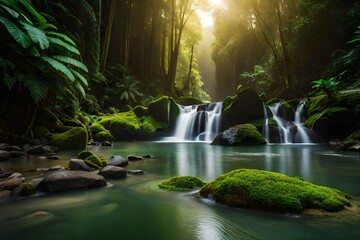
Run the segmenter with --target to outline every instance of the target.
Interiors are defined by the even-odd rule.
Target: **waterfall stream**
[[[180,114],[178,118],[175,132],[175,136],[170,139],[176,141],[211,141],[215,138],[219,131],[220,119],[221,121],[222,102],[215,102],[202,105],[183,106],[179,105],[180,109]]]

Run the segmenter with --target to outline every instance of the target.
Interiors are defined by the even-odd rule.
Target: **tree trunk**
[[[103,48],[101,58],[101,62],[100,67],[102,73],[103,71],[104,73],[107,60],[109,49],[110,43],[111,41],[112,29],[114,17],[116,5],[116,0],[112,0],[110,10],[109,17],[106,29],[106,33],[105,34]]]

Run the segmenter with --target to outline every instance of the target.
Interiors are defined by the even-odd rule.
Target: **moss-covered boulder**
[[[107,141],[113,141],[114,139],[113,135],[102,125],[97,123],[95,123],[90,126],[90,130],[94,141],[100,142]]]
[[[142,123],[140,137],[143,138],[153,138],[157,136],[157,135],[161,135],[161,133],[164,133],[167,129],[167,125],[163,123],[155,121],[152,117],[145,117]]]
[[[137,117],[140,118],[145,115],[145,111],[146,112],[148,108],[143,106],[136,106],[133,110]]]
[[[250,123],[256,122],[256,121],[264,119],[263,104],[258,95],[251,89],[247,89],[235,96],[226,98],[223,105],[223,109],[221,121],[222,129],[228,128],[237,124]]]
[[[241,124],[232,127],[217,135],[216,137],[211,144],[214,145],[235,146],[240,145],[260,145],[267,144],[266,140],[265,139],[260,133],[254,125],[250,124]]]
[[[95,155],[95,153],[92,153],[94,152],[87,150],[83,150],[85,151],[81,151],[77,156],[78,160],[79,159],[85,160],[87,157]]]
[[[137,117],[133,111],[131,110],[132,111],[118,113],[113,115],[106,116],[102,116],[100,122],[99,120],[99,124],[103,126],[106,129],[110,131],[110,132],[113,136],[115,140],[134,140],[138,134],[140,129],[139,121]]]
[[[103,167],[103,164],[100,158],[95,155],[90,155],[92,156],[89,156],[83,161],[90,167],[99,169]]]
[[[87,144],[88,138],[87,130],[81,127],[74,127],[62,133],[49,133],[47,136],[49,143],[54,146],[59,148],[60,149],[85,149]]]
[[[163,181],[158,184],[158,188],[170,191],[188,191],[203,187],[206,183],[206,182],[197,177],[191,176],[177,176]]]
[[[225,174],[221,175],[212,182],[205,185],[200,191],[200,195],[206,198],[211,197],[217,202],[236,207],[245,207],[280,212],[285,212],[300,213],[307,209],[320,209],[331,212],[343,210],[347,206],[351,206],[346,194],[336,189],[328,187],[316,185],[297,177],[291,177],[278,173],[252,169],[238,169]]]
[[[179,114],[179,108],[173,98],[166,96],[162,96],[149,103],[148,108],[145,115],[149,116],[156,121],[162,123],[167,124],[169,129],[171,129],[175,127],[177,118]]]

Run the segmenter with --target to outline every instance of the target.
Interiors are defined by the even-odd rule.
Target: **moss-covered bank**
[[[238,169],[225,174],[221,175],[214,181],[205,185],[200,191],[200,195],[206,198],[211,197],[217,202],[236,207],[246,207],[281,212],[301,213],[306,209],[320,209],[331,212],[343,210],[347,206],[351,205],[345,193],[333,188],[313,184],[297,177],[290,177],[278,173],[252,169]]]

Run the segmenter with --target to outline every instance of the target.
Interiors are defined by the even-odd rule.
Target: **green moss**
[[[97,166],[97,168],[102,168],[103,165],[101,160],[100,159],[100,158],[95,155],[90,155],[92,156],[88,156],[85,160],[85,162],[90,162]]]
[[[308,209],[322,209],[328,211],[339,211],[351,205],[345,194],[338,190],[328,187],[316,185],[296,177],[291,177],[278,173],[252,169],[238,169],[225,174],[221,175],[214,181],[205,185],[200,191],[200,195],[204,197],[212,196],[218,202],[237,207],[248,207],[281,212],[293,212],[298,213]]]
[[[47,127],[39,125],[37,125],[33,127],[33,132],[35,137],[40,138],[45,138],[50,132]]]
[[[35,188],[31,183],[27,182],[21,184],[22,187],[20,193],[21,196],[28,196],[32,195],[36,193],[36,189]]]
[[[81,151],[78,155],[77,158],[80,159],[85,160],[87,157],[95,155],[95,153],[92,153],[94,152],[87,150],[83,150],[85,151]]]
[[[263,136],[260,134],[255,126],[251,124],[243,124],[235,126],[238,130],[236,136],[236,141],[237,145],[252,145],[265,144],[267,143]]]
[[[101,164],[102,167],[106,167],[108,164],[106,160],[102,160],[101,158],[101,162],[102,166]]]
[[[175,124],[177,116],[178,116],[179,112],[179,108],[173,98],[166,96],[162,96],[150,102],[146,114],[151,117],[158,122],[164,123],[169,125],[171,127]]]
[[[51,145],[52,145],[59,148],[60,149],[85,149],[87,144],[88,139],[87,130],[81,127],[71,127],[70,129],[62,133],[60,133],[48,134],[47,137]]]
[[[130,105],[126,105],[122,107],[121,107],[118,112],[125,112],[132,111],[133,110],[131,106]]]
[[[114,139],[113,135],[107,130],[103,130],[105,131],[98,132],[97,134],[93,135],[94,142],[95,141],[100,141],[98,142],[109,141],[113,141]]]
[[[133,111],[128,111],[130,112],[124,112],[109,116],[102,116],[101,121],[98,123],[102,125],[109,131],[114,136],[115,140],[133,140],[138,133],[140,128],[137,117]]]
[[[204,186],[206,183],[204,181],[197,177],[191,176],[177,176],[163,181],[158,184],[159,189],[163,189],[171,191],[189,191]]]
[[[318,95],[320,96],[313,97],[308,100],[305,105],[306,111],[308,116],[321,112],[325,110],[327,106],[327,96],[325,95]]]
[[[102,131],[105,131],[106,129],[101,124],[95,123],[91,125],[90,128],[91,133],[94,135]]]
[[[85,163],[90,167],[95,169],[99,169],[102,167],[100,167],[96,164],[95,164],[92,162],[88,160],[84,160]]]
[[[233,95],[235,96],[228,96],[224,99],[222,107],[222,110],[223,112],[229,109],[236,100],[237,99],[237,95]]]
[[[156,121],[152,118],[150,117],[146,117],[143,122],[142,125],[142,129],[143,133],[147,133],[150,134],[155,132],[159,130],[165,130],[167,127],[167,125],[162,123],[160,123]]]
[[[342,107],[348,108],[348,109],[356,114],[360,115],[360,91],[353,91],[355,92],[350,92],[338,95],[338,104]]]

